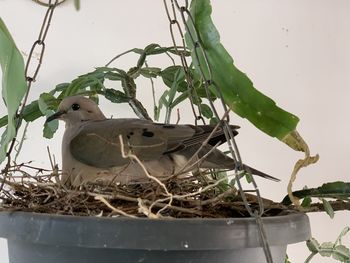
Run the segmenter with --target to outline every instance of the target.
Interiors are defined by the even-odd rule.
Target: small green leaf
[[[211,109],[208,105],[204,104],[200,104],[200,106],[201,112],[203,116],[209,119],[213,117],[213,113]]]
[[[175,99],[174,100],[171,104],[172,109],[173,108],[182,102],[186,99],[188,98],[188,92],[184,92],[182,93]]]
[[[0,118],[0,128],[6,125],[7,125],[8,121],[8,116],[7,115]]]
[[[307,239],[306,244],[307,246],[310,251],[310,252],[314,253],[318,253],[319,251],[320,245],[318,241],[314,238],[312,238],[308,240]]]
[[[309,208],[312,202],[312,198],[310,196],[306,196],[303,200],[301,204],[301,206],[307,208],[308,206]]]
[[[331,218],[333,219],[334,217],[334,211],[332,207],[328,201],[326,199],[322,198],[321,200],[322,200],[324,208],[326,212],[330,217]]]
[[[109,71],[105,73],[105,78],[113,81],[119,81],[123,79],[123,76],[121,74],[114,72]]]
[[[140,69],[140,74],[145,77],[148,78],[155,78],[160,75],[161,71],[161,69],[156,67],[144,67]]]
[[[292,263],[289,259],[288,255],[286,254],[285,262],[283,263]]]
[[[123,92],[113,89],[106,89],[104,93],[105,98],[112,102],[117,103],[125,103],[129,102],[130,98],[127,97]]]
[[[158,50],[161,49],[160,45],[158,44],[152,43],[145,47],[144,52],[147,55],[160,54]]]
[[[61,92],[65,90],[65,89],[69,87],[70,83],[59,83],[61,84],[57,84],[54,90],[51,91],[50,94],[53,95],[57,92]]]
[[[140,77],[140,67],[133,67],[132,69],[131,67],[127,73],[128,77],[133,78],[131,79],[136,79],[139,75]]]
[[[220,120],[216,117],[214,117],[210,119],[210,125],[214,125],[212,126],[217,125],[217,122],[218,124]]]
[[[137,63],[137,67],[135,68],[140,69],[142,67],[145,62],[147,54],[145,53],[147,52],[145,52],[141,54],[139,59]]]
[[[43,136],[48,139],[49,139],[53,138],[53,136],[57,130],[59,125],[58,120],[53,120],[49,122],[45,122],[43,132]],[[55,111],[48,110],[46,116],[47,117],[51,116],[54,112]]]
[[[338,261],[345,262],[350,262],[350,249],[343,245],[339,245],[335,247],[333,252],[332,255],[333,258]]]
[[[333,248],[334,244],[331,242],[325,242],[321,244],[319,251],[318,251],[321,256],[326,257],[330,257],[332,256]]]
[[[79,11],[80,9],[80,0],[74,0],[74,5],[76,10]]]
[[[27,89],[24,70],[24,62],[22,56],[2,19],[0,17],[0,61],[2,72],[2,97],[7,108],[8,113],[7,128],[2,136],[0,150],[0,164],[5,158],[8,145],[16,135],[16,124],[15,116],[18,109]]]
[[[47,117],[52,115],[58,107],[59,103],[57,99],[50,94],[48,93],[42,93],[39,98],[38,103],[39,108],[42,113]],[[53,137],[54,133],[57,131],[58,127],[58,120],[54,120],[50,122],[45,122],[44,126],[43,135],[44,137],[49,139]]]
[[[35,100],[29,104],[24,108],[23,115],[24,120],[27,122],[33,121],[40,117],[44,115],[40,110],[39,107],[38,100]]]
[[[180,66],[170,66],[160,72],[160,76],[161,76],[164,83],[166,85],[170,88],[171,88],[175,80],[176,76],[177,73],[178,75],[178,71],[183,71],[183,70],[184,69]],[[177,91],[182,92],[188,91],[187,90],[187,84],[185,80],[184,73],[184,71],[183,74],[183,78],[177,80]]]

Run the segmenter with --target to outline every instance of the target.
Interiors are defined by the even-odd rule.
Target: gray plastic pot
[[[253,218],[205,219],[167,219],[161,220],[118,218],[79,217],[16,212],[0,212],[0,237],[7,237],[10,263],[123,263],[158,263],[162,262],[171,263],[216,263],[243,263],[266,262],[263,250],[260,245],[257,226]],[[263,218],[264,224],[274,263],[284,263],[287,245],[306,240],[310,238],[310,229],[308,217],[304,214],[291,215]]]

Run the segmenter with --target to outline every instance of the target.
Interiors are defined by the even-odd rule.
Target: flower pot
[[[138,219],[66,216],[18,212],[0,212],[0,236],[7,238],[10,263],[106,263],[116,262],[131,263],[137,262],[150,263],[166,262],[171,263],[203,263],[207,262],[230,263],[238,262],[243,263],[266,262],[263,250],[260,246],[257,224],[253,218],[199,219],[163,219],[159,220],[142,218]],[[272,254],[274,263],[284,263],[287,245],[306,240],[310,237],[310,229],[308,217],[303,213],[263,218],[267,237]]]

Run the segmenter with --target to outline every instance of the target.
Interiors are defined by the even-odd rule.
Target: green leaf
[[[303,200],[301,204],[302,207],[306,207],[307,208],[308,206],[309,208],[312,202],[312,198],[310,196],[306,196]]]
[[[133,67],[131,68],[130,68],[128,72],[127,73],[127,74],[130,78],[135,79],[140,75],[140,67]]]
[[[308,196],[310,197],[325,198],[330,198],[342,200],[346,200],[346,199],[350,198],[350,183],[348,182],[336,181],[337,182],[332,182],[326,183],[321,186],[316,188],[312,188],[296,191],[293,192],[293,195],[299,198],[304,198]],[[290,199],[289,198],[287,194],[281,202],[285,205],[290,205],[291,203]]]
[[[104,93],[105,98],[112,102],[117,103],[124,103],[129,102],[130,98],[127,97],[123,92],[113,89],[106,89]]]
[[[29,104],[24,108],[23,115],[24,120],[27,122],[33,121],[40,117],[44,115],[40,110],[38,102],[38,100],[35,100]]]
[[[42,113],[47,117],[53,114],[58,107],[59,103],[59,101],[49,93],[42,93],[39,98],[38,103],[39,108]],[[58,120],[54,120],[52,121],[44,124],[43,136],[46,138],[51,139],[58,128]]]
[[[161,71],[161,69],[156,67],[144,67],[140,69],[140,74],[145,77],[148,78],[155,78],[160,75]]]
[[[312,239],[306,241],[306,244],[308,248],[310,251],[310,252],[314,253],[318,253],[320,246],[319,242],[314,238],[310,238]]]
[[[54,138],[53,137],[58,128],[59,122],[58,124],[58,120],[52,120],[54,121],[46,122],[45,121],[43,132],[43,136],[48,139]],[[55,111],[47,111],[46,117],[47,117],[51,116],[54,112]]]
[[[283,263],[292,263],[289,259],[288,255],[286,254],[285,262]]]
[[[211,16],[212,9],[209,0],[193,0],[191,3],[190,11],[194,21],[194,26],[188,18],[189,31],[186,32],[186,42],[192,53],[192,57],[194,65],[199,72],[199,64],[206,78],[209,79],[209,74],[204,57],[199,48],[195,49],[192,41],[190,35],[195,36],[197,30],[200,46],[205,50],[209,65],[211,66],[212,79],[220,89],[226,104],[236,113],[243,118],[246,118],[258,128],[269,135],[287,143],[292,147],[299,150],[303,150],[304,146],[295,137],[293,133],[299,120],[296,116],[278,107],[274,101],[254,88],[252,81],[242,72],[234,66],[232,58],[221,43],[219,34],[212,21]],[[197,61],[196,49],[199,58]]]
[[[218,124],[220,120],[218,118],[214,117],[210,119],[210,125],[214,125],[212,126],[217,125],[217,122]]]
[[[7,125],[8,121],[8,116],[7,115],[0,118],[0,128],[6,125]]]
[[[319,251],[318,251],[321,256],[326,257],[330,257],[332,254],[334,244],[331,242],[325,242],[321,244]]]
[[[109,72],[111,71],[107,72],[106,71],[105,78],[113,81],[119,81],[123,79],[123,76],[121,74],[114,72]]]
[[[57,92],[61,92],[65,90],[65,89],[69,87],[70,83],[59,83],[61,84],[57,84],[54,90],[51,91],[50,94],[53,95]]]
[[[0,148],[0,164],[5,158],[8,145],[16,135],[16,123],[15,116],[21,102],[27,89],[25,78],[23,57],[22,56],[2,19],[0,17],[0,61],[2,72],[2,97],[7,108],[8,114],[7,128],[2,136]]]
[[[183,69],[182,67],[177,65],[178,66],[172,66],[168,67],[160,72],[160,76],[161,76],[164,83],[166,85],[170,88],[171,88],[174,82],[179,71],[183,71]],[[177,80],[177,91],[182,92],[188,91],[187,90],[187,84],[185,80],[184,72],[182,73],[183,77],[182,78]]]
[[[80,9],[80,0],[74,0],[74,5],[76,10],[79,11]]]
[[[188,98],[188,92],[184,92],[182,93],[175,99],[174,100],[171,105],[172,109],[173,108],[182,102],[186,99]]]
[[[343,245],[339,245],[335,247],[332,256],[334,259],[343,262],[350,262],[350,249]]]
[[[200,104],[200,108],[203,116],[209,119],[213,117],[213,113],[211,109],[208,105],[204,104]]]
[[[326,199],[322,198],[321,200],[322,200],[324,208],[326,212],[330,217],[331,218],[333,219],[334,217],[334,211],[332,207],[328,201]]]

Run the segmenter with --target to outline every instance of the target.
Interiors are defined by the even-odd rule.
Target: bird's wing
[[[119,135],[122,135],[125,153],[131,152],[137,156],[141,161],[154,160],[165,154],[186,151],[186,148],[190,148],[196,145],[199,145],[208,138],[214,127],[207,125],[198,126],[188,125],[177,125],[154,123],[150,121],[137,119],[105,119],[107,120],[91,121],[82,124],[80,129],[77,134],[70,142],[70,150],[73,157],[77,160],[88,165],[102,168],[106,168],[124,165],[129,162],[129,158],[122,158]],[[225,141],[223,130],[219,127],[212,135],[209,144],[214,144]],[[232,126],[234,134],[238,134],[235,130],[238,126]]]
[[[164,154],[170,149],[174,149],[180,147],[183,140],[190,138],[195,134],[195,130],[191,126],[183,125],[175,125],[157,124],[146,120],[134,119],[106,119],[108,120],[90,121],[82,124],[80,129],[70,143],[70,150],[73,157],[77,160],[88,165],[103,168],[107,168],[124,165],[129,162],[129,158],[122,158],[119,135],[122,135],[125,153],[131,152],[137,156],[141,161],[153,160],[157,159]]]

